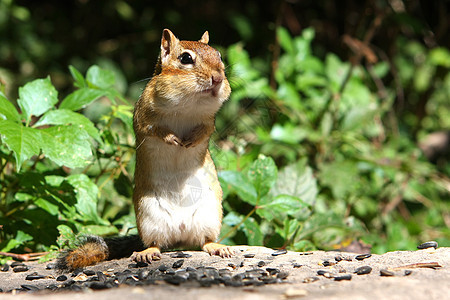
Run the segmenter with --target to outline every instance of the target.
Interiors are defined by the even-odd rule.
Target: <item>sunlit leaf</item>
[[[0,91],[0,120],[5,120],[16,121],[16,122],[20,121],[20,116],[13,104],[8,100],[4,94]]]
[[[71,168],[84,167],[89,163],[92,157],[92,153],[88,135],[86,131],[78,127],[72,126],[56,126],[39,130],[42,137],[42,141],[41,145],[43,153],[55,163],[61,166],[66,166]]]
[[[113,86],[115,82],[115,77],[113,72],[109,70],[103,69],[95,65],[89,68],[86,75],[86,80],[93,85],[98,88],[102,89],[106,89]]]
[[[219,177],[234,190],[236,194],[244,201],[255,206],[257,202],[257,192],[255,188],[251,183],[242,173],[234,171],[223,171],[219,173]]]
[[[247,172],[247,176],[252,183],[257,192],[259,197],[263,196],[269,192],[270,188],[274,185],[277,178],[277,168],[272,158],[261,155],[254,161]]]
[[[58,110],[53,110],[49,111],[43,115],[40,119],[34,126],[51,125],[77,125],[81,129],[85,130],[89,135],[95,139],[100,142],[101,141],[99,131],[90,120],[83,115],[80,114],[67,109],[60,109]]]
[[[283,194],[292,196],[298,198],[306,204],[313,205],[315,202],[318,192],[317,182],[310,167],[306,165],[305,161],[303,160],[297,163],[289,165],[281,169],[278,173],[278,178],[270,194],[275,196]]]
[[[41,132],[37,129],[29,128],[24,126],[20,123],[13,122],[8,120],[0,121],[0,134],[2,142],[5,143],[9,150],[13,151],[16,161],[17,168],[19,171],[23,162],[35,155],[38,155],[40,152],[40,147],[42,140]]]
[[[75,67],[71,66],[69,66],[69,69],[72,76],[74,80],[75,80],[74,85],[79,88],[87,87],[87,84],[83,76]]]
[[[41,115],[53,107],[58,101],[58,94],[56,90],[52,84],[49,77],[45,79],[38,79],[28,83],[24,86],[19,89],[19,98],[17,102],[21,108],[26,119],[28,124],[32,116],[39,116]]]
[[[87,88],[81,88],[68,95],[62,102],[59,109],[68,109],[74,111],[80,110],[92,102],[105,95],[105,91],[95,89]]]

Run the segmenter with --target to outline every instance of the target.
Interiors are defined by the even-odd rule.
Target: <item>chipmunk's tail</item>
[[[57,260],[55,268],[59,271],[70,271],[92,265],[105,260],[115,259],[130,256],[135,251],[142,251],[144,247],[143,243],[138,235],[134,235],[119,237],[104,238],[97,236],[88,235],[80,238],[76,248],[65,251]]]

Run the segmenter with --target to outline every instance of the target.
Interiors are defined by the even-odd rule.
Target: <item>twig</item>
[[[404,269],[419,268],[433,268],[433,269],[443,267],[437,262],[424,262],[422,263],[415,263],[397,267],[392,268],[388,268],[388,270],[395,271]]]
[[[327,111],[329,111],[332,104],[338,102],[346,87],[352,75],[354,69],[356,65],[359,65],[361,60],[364,56],[366,50],[370,48],[368,46],[376,31],[382,23],[384,16],[384,12],[377,15],[369,28],[366,33],[363,41],[358,43],[359,47],[356,48],[357,51],[354,56],[350,58],[351,63],[350,67],[344,78],[340,87],[337,94],[331,94],[327,102],[315,122],[318,125]],[[333,126],[336,122],[336,112],[332,114],[333,120]]]
[[[14,259],[24,261],[37,260],[43,256],[44,256],[50,252],[27,253],[29,254],[18,254],[6,252],[0,252],[0,256],[3,256],[10,257]]]
[[[271,65],[270,82],[269,84],[272,89],[276,90],[277,83],[276,82],[275,75],[276,71],[278,68],[278,61],[280,54],[281,49],[277,34],[277,29],[281,26],[282,18],[284,14],[286,4],[285,1],[281,1],[277,14],[275,22],[275,36],[274,43],[272,46],[272,56]]]

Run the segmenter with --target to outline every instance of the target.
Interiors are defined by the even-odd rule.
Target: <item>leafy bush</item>
[[[232,71],[237,79],[233,81],[231,102],[220,115],[225,120],[219,120],[218,129],[225,124],[235,123],[234,129],[220,135],[228,136],[227,147],[234,149],[234,154],[228,153],[216,161],[222,168],[235,170],[221,172],[220,176],[228,194],[224,224],[240,229],[226,236],[242,243],[284,246],[297,250],[340,247],[351,241],[359,238],[373,245],[375,252],[398,249],[413,249],[419,240],[437,239],[444,244],[450,243],[446,212],[449,208],[447,187],[449,179],[428,162],[406,131],[402,132],[393,122],[393,102],[395,95],[395,86],[384,86],[382,80],[389,75],[390,65],[384,61],[365,67],[343,62],[333,53],[328,53],[323,60],[313,55],[311,46],[314,36],[314,29],[305,29],[301,36],[292,38],[285,29],[279,28],[277,34],[283,52],[274,71],[275,85],[269,84],[269,66],[258,60],[251,60],[241,44],[231,46],[227,52]],[[448,66],[450,51],[440,48],[427,52],[421,48],[410,55],[423,55],[416,65],[405,66],[408,55],[400,54],[396,59],[405,85],[412,81],[418,93],[431,89],[433,103],[443,110],[433,129],[444,128],[448,118],[443,117],[449,108],[442,108],[450,93]],[[283,166],[277,179],[275,164],[268,157],[254,161],[259,153],[272,157],[278,166]],[[446,67],[443,77],[435,76],[436,67]],[[253,176],[259,171],[265,176]],[[415,48],[408,45],[403,50]]]
[[[76,90],[64,98],[59,104],[58,93],[48,78],[35,80],[20,88],[17,102],[21,112],[0,92],[0,133],[1,137],[0,156],[1,160],[0,171],[0,221],[2,225],[0,249],[5,252],[20,247],[36,250],[49,250],[55,243],[59,234],[59,230],[67,235],[72,229],[76,232],[102,234],[118,233],[118,229],[111,224],[110,216],[121,225],[133,223],[129,216],[130,208],[131,181],[128,164],[132,159],[133,151],[131,131],[132,108],[129,104],[121,105],[116,102],[125,100],[114,88],[114,73],[94,66],[88,70],[85,78],[74,68],[70,66],[70,71],[75,81]],[[106,102],[109,108],[96,125],[79,111],[99,98]],[[126,201],[119,203],[108,197],[123,195]],[[122,220],[117,220],[121,210],[125,210],[127,217]],[[113,182],[119,188],[113,189]]]

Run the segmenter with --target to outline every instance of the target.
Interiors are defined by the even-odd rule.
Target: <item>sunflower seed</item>
[[[181,267],[184,263],[184,259],[180,259],[180,260],[175,261],[172,266],[172,268],[177,269]]]
[[[363,254],[355,256],[355,259],[361,261],[372,256],[371,254]]]
[[[277,256],[282,255],[287,253],[287,250],[285,249],[279,249],[281,250],[277,250],[271,254],[273,255],[271,256]]]
[[[381,269],[380,271],[380,275],[383,276],[394,276],[394,272],[390,271],[386,269]]]
[[[357,275],[361,275],[368,274],[372,271],[372,268],[369,266],[363,266],[358,268],[353,272],[356,273]]]
[[[438,247],[438,243],[435,241],[427,241],[429,242],[425,242],[417,246],[418,249],[425,249],[433,247],[433,248],[437,249]]]
[[[335,281],[350,280],[351,280],[352,276],[351,274],[344,274],[346,275],[339,276],[335,276],[334,279]]]

